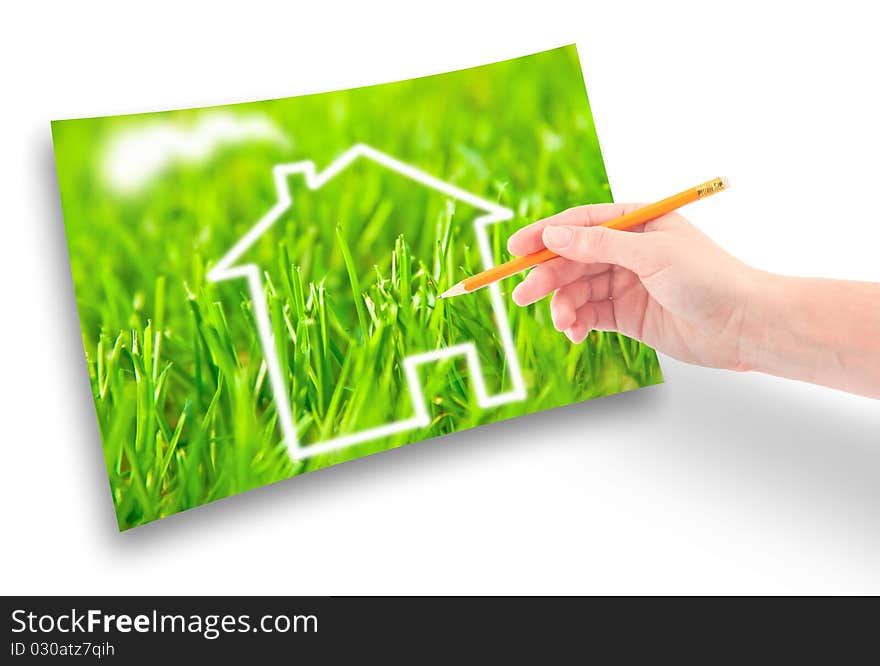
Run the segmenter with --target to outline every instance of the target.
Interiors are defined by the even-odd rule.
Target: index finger
[[[602,203],[585,205],[567,209],[559,213],[532,223],[520,229],[510,236],[508,240],[508,251],[515,256],[520,256],[533,253],[544,249],[542,238],[543,229],[549,225],[584,226],[593,226],[598,225],[642,207],[642,204],[628,203]]]

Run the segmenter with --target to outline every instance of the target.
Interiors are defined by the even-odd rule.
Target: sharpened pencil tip
[[[462,283],[460,282],[455,285],[441,294],[440,293],[439,298],[448,298],[461,295],[467,293],[467,291]]]

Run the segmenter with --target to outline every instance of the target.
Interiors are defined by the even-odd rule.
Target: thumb
[[[637,233],[611,229],[601,226],[588,227],[553,225],[543,229],[542,239],[546,247],[561,256],[576,261],[586,263],[607,263],[621,266],[632,271],[638,275],[645,275],[655,271],[660,267],[657,255],[657,248],[650,233]]]

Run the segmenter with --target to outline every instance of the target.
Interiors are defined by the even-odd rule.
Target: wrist
[[[871,283],[781,276],[751,269],[742,272],[738,289],[741,296],[740,323],[736,345],[736,370],[744,371],[753,370],[777,376],[819,384],[872,397],[880,397],[880,310],[876,307],[880,299],[880,285]]]
[[[789,278],[748,267],[741,284],[742,308],[740,334],[737,343],[737,363],[733,369],[740,371],[750,371],[771,372],[772,359],[778,355],[780,322],[784,322],[787,304],[782,296],[786,290],[785,283]]]
[[[823,283],[812,279],[783,276],[761,271],[755,271],[740,349],[741,369],[758,371],[763,373],[817,383],[832,363],[837,349],[841,349],[840,341],[831,340],[826,333],[829,319],[825,303],[835,301],[829,295],[817,296]]]

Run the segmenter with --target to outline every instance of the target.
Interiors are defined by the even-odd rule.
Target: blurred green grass
[[[244,281],[206,282],[206,271],[276,202],[271,170],[276,163],[310,159],[321,169],[354,143],[364,142],[469,191],[515,210],[515,219],[489,227],[496,261],[506,260],[505,240],[513,229],[569,206],[612,200],[575,49],[567,48],[444,75],[332,93],[215,108],[270,118],[289,140],[230,145],[205,160],[173,163],[141,191],[120,195],[107,185],[102,160],[108,141],[117,134],[158,120],[189,128],[212,109],[54,122],[53,137],[75,289],[104,452],[120,530],[217,499],[355,457],[479,425],[663,381],[653,350],[616,334],[592,333],[584,345],[574,346],[553,330],[546,302],[519,309],[507,298],[509,317],[529,393],[526,401],[484,411],[476,405],[466,365],[457,359],[420,368],[432,422],[429,427],[292,463],[283,445],[249,298]],[[466,206],[416,192],[375,169],[357,168],[313,194],[291,181],[295,206],[250,252],[265,271],[266,298],[300,437],[307,443],[413,415],[400,368],[404,356],[466,340],[476,341],[489,391],[502,391],[509,383],[487,300],[477,295],[439,302],[434,294],[481,267],[471,230],[473,212]],[[502,283],[507,296],[519,278]]]

